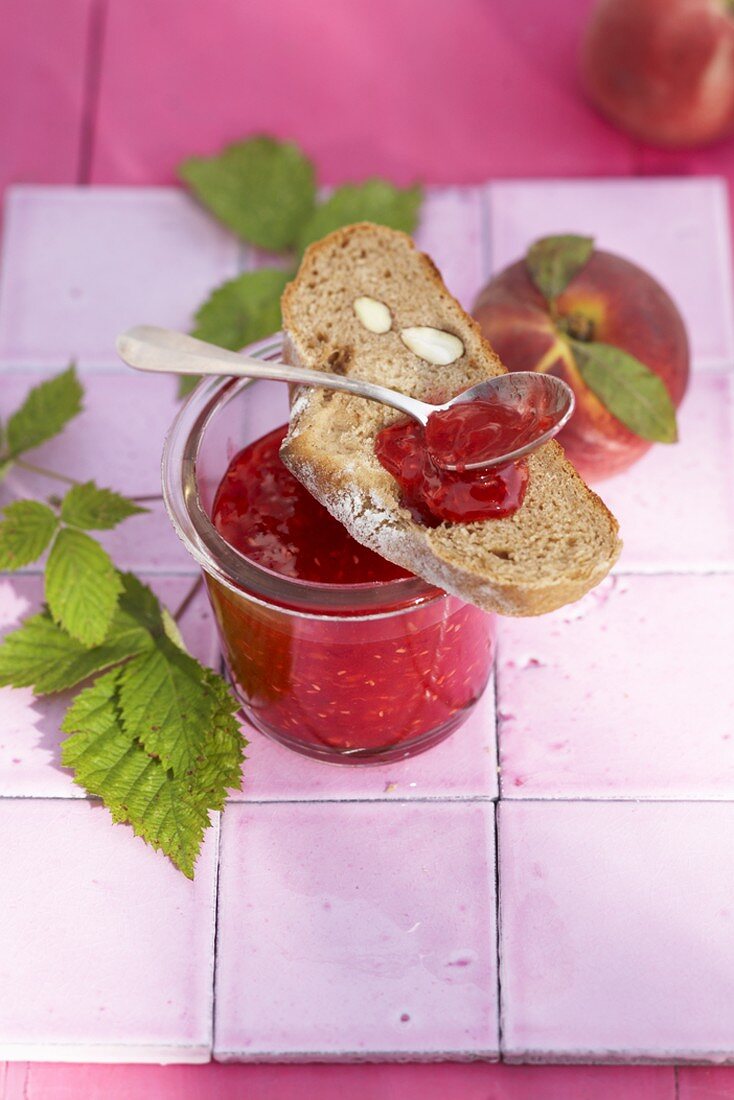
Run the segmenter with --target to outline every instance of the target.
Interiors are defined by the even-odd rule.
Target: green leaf
[[[102,677],[79,695],[65,716],[62,727],[68,735],[62,746],[62,764],[74,770],[76,782],[90,794],[102,798],[116,822],[128,822],[139,836],[156,849],[163,850],[189,878],[193,877],[195,863],[209,820],[204,801],[181,780],[176,780],[162,763],[149,755],[124,727],[119,710],[119,673],[115,671]]]
[[[0,569],[12,571],[36,561],[46,550],[58,526],[58,520],[53,510],[41,503],[31,500],[20,500],[7,505],[3,510],[4,520],[0,522]]]
[[[101,644],[108,632],[123,588],[123,583],[108,555],[96,541],[81,531],[66,527],[59,532],[47,560],[45,572],[45,592],[48,605],[54,620],[82,644],[90,647]]]
[[[313,208],[316,194],[314,171],[312,164],[295,144],[260,136],[225,148],[221,154],[207,158],[194,157],[180,165],[179,174],[201,202],[205,205],[226,225],[247,241],[270,251],[282,251],[292,246]]]
[[[20,409],[11,416],[6,427],[7,444],[10,458],[36,447],[58,434],[69,421],[80,412],[82,407],[83,389],[77,377],[75,369],[73,365],[61,374],[34,387],[29,393]]]
[[[163,629],[166,636],[173,644],[183,652],[188,653],[188,651],[176,621],[167,608],[162,607],[162,619]]]
[[[61,517],[64,522],[84,529],[101,530],[111,529],[130,516],[147,512],[149,510],[140,507],[130,500],[108,489],[98,488],[93,481],[73,486],[64,497],[61,508]]]
[[[577,366],[583,380],[609,412],[640,438],[654,442],[673,443],[678,439],[675,408],[663,380],[637,359],[616,347],[601,343],[582,343],[574,340],[572,347]]]
[[[400,188],[380,179],[373,179],[360,184],[338,187],[325,202],[316,208],[299,233],[298,242],[299,251],[303,251],[309,244],[336,229],[355,222],[366,221],[372,222],[410,233],[415,229],[423,195],[421,187]]]
[[[525,260],[531,279],[539,291],[548,301],[552,301],[562,293],[574,277],[584,267],[591,257],[594,247],[594,238],[567,234],[541,238],[529,247]]]
[[[196,774],[196,785],[209,808],[223,810],[228,790],[241,790],[241,768],[244,757],[243,751],[247,744],[236,716],[241,707],[221,678],[210,671],[205,670],[206,683],[215,698],[215,708],[206,737],[205,753]]]
[[[195,316],[196,324],[193,335],[198,338],[232,350],[239,350],[246,345],[278,331],[281,326],[280,297],[292,274],[278,269],[265,268],[257,271],[245,273],[215,289],[207,301],[200,307]]]
[[[108,635],[101,645],[88,649],[54,623],[47,611],[26,619],[19,628],[7,636],[0,646],[0,686],[32,687],[37,694],[49,694],[67,690],[92,675],[143,651],[152,645],[151,636],[123,611],[117,611]]]
[[[182,652],[167,639],[161,639],[153,651],[133,660],[123,671],[120,682],[120,702],[124,726],[129,734],[139,740],[148,753],[155,756],[180,779],[193,771],[204,749],[207,726],[214,711],[215,700],[202,677],[202,667],[192,658]]]
[[[132,572],[120,573],[123,590],[120,600],[120,609],[128,614],[142,627],[148,631],[155,637],[163,636],[165,632],[160,601],[150,587],[144,584]]]

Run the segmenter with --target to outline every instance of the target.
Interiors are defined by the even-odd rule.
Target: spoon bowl
[[[433,405],[380,385],[355,378],[247,357],[184,334],[154,326],[141,325],[130,329],[117,339],[117,351],[125,363],[139,370],[189,375],[209,374],[261,378],[346,392],[385,404],[420,422],[426,430],[429,451],[439,466],[450,471],[489,469],[509,463],[538,448],[558,433],[571,416],[574,406],[573,392],[566,383],[552,375],[525,372],[507,373],[481,382],[441,405]],[[456,429],[447,450],[433,450],[430,437],[440,434],[435,429],[437,425]],[[472,406],[476,414],[470,431],[461,435],[468,422],[466,406]],[[482,445],[475,454],[470,453],[478,439]],[[468,460],[458,452],[456,448],[468,449]],[[501,430],[493,430],[493,416],[498,425],[505,422]]]

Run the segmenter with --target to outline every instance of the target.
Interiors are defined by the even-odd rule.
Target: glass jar
[[[201,382],[178,413],[167,438],[163,458],[163,491],[170,517],[185,546],[203,570],[230,675],[248,720],[264,734],[301,753],[328,761],[350,763],[391,761],[422,751],[445,738],[465,720],[486,687],[495,655],[495,619],[490,615],[414,577],[357,585],[318,584],[282,576],[248,560],[221,537],[210,518],[216,490],[232,458],[240,449],[288,420],[288,389],[284,384],[262,380],[212,378]],[[248,348],[248,354],[278,360],[283,353],[280,335]]]

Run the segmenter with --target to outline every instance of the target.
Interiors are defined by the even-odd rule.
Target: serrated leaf
[[[32,687],[37,694],[50,694],[69,689],[92,675],[143,651],[153,645],[149,634],[124,612],[118,611],[115,615],[109,634],[100,646],[86,648],[55,623],[47,612],[27,618],[19,628],[7,636],[0,646],[0,686]]]
[[[314,206],[316,190],[313,165],[295,144],[260,136],[226,147],[221,154],[207,158],[193,157],[184,162],[179,169],[180,176],[198,198],[226,225],[247,241],[270,251],[282,251],[293,245],[301,228]]]
[[[207,726],[215,708],[215,700],[202,677],[202,668],[195,660],[179,650],[166,639],[161,639],[153,651],[133,660],[122,672],[120,682],[120,702],[124,727],[128,733],[139,740],[148,753],[155,756],[179,779],[193,772],[203,753]]]
[[[68,735],[62,746],[62,763],[75,771],[75,781],[89,793],[102,799],[116,822],[128,822],[137,834],[153,847],[163,851],[189,878],[193,877],[195,863],[209,820],[204,801],[183,782],[175,779],[160,761],[152,758],[122,725],[119,707],[119,672],[114,672],[102,677],[79,695],[65,716],[62,727]]]
[[[48,606],[55,621],[84,645],[91,647],[102,643],[109,630],[123,587],[122,580],[108,555],[96,541],[81,531],[71,528],[64,528],[58,533],[45,567],[45,593]]]
[[[360,184],[349,184],[336,188],[328,199],[316,208],[299,233],[298,246],[301,252],[311,243],[336,229],[349,224],[364,221],[372,222],[403,231],[410,234],[415,230],[423,195],[421,187],[400,188],[380,179],[372,179]]]
[[[594,242],[593,238],[570,234],[545,237],[533,243],[528,250],[525,261],[529,273],[536,287],[548,301],[552,301],[562,293],[574,277],[588,262],[593,252]]]
[[[6,430],[8,451],[11,458],[36,447],[58,434],[69,421],[80,412],[82,407],[83,389],[77,377],[75,369],[73,365],[61,374],[36,386],[30,391],[21,407],[8,420]]]
[[[130,572],[120,573],[123,589],[120,599],[120,609],[129,614],[139,625],[147,630],[154,636],[161,636],[165,633],[160,601],[150,587],[142,583],[136,575]]]
[[[207,733],[204,755],[196,771],[196,786],[210,809],[223,810],[228,790],[241,790],[241,769],[244,758],[244,749],[248,743],[244,737],[236,715],[241,707],[223,680],[208,670],[205,681],[217,700]]]
[[[111,529],[130,516],[147,512],[149,510],[139,506],[132,501],[109,489],[97,487],[93,480],[82,484],[73,486],[67,493],[62,502],[61,509],[61,517],[64,522],[87,530],[106,530]]]
[[[58,526],[58,520],[52,509],[39,502],[31,500],[20,500],[7,505],[3,510],[4,519],[0,523],[0,569],[14,571],[37,560],[45,552]]]
[[[280,297],[292,275],[279,269],[265,268],[257,271],[245,273],[215,289],[207,301],[200,307],[195,316],[196,324],[193,336],[231,350],[239,350],[248,344],[277,332],[281,326]]]
[[[572,345],[575,360],[582,379],[602,403],[608,411],[639,437],[653,442],[672,443],[677,441],[676,411],[668,391],[662,379],[634,357],[614,346],[601,343],[583,343],[575,341]]]

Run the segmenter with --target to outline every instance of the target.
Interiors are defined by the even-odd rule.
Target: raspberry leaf
[[[73,486],[64,497],[61,508],[61,518],[65,523],[88,530],[106,530],[111,529],[130,516],[147,512],[149,510],[140,507],[130,500],[108,489],[97,487],[93,480],[82,484]]]
[[[0,648],[0,686],[32,687],[37,694],[51,694],[69,689],[92,675],[143,651],[152,645],[151,637],[126,613],[117,611],[108,635],[101,645],[90,648],[85,647],[55,623],[47,611],[26,619],[19,628],[6,637]]]
[[[314,206],[316,191],[313,165],[295,144],[260,136],[227,147],[218,155],[207,158],[196,157],[186,160],[179,168],[179,175],[202,203],[206,206],[226,225],[247,241],[269,251],[282,251],[292,246]]]
[[[58,525],[57,517],[51,508],[39,502],[31,500],[20,500],[7,505],[3,510],[4,519],[0,523],[0,569],[14,571],[37,560],[44,553],[51,541]]]
[[[547,301],[551,302],[561,294],[590,259],[594,248],[594,238],[567,234],[541,238],[529,247],[525,260],[526,266],[534,284]]]
[[[131,823],[135,833],[156,849],[163,850],[189,878],[193,877],[195,863],[209,820],[204,800],[181,780],[176,780],[161,762],[148,754],[124,726],[121,719],[118,692],[121,673],[114,671],[102,677],[79,695],[65,716],[62,728],[68,735],[62,746],[62,764],[74,770],[76,782],[90,794],[102,798],[115,821]]]
[[[85,646],[91,647],[101,644],[109,631],[123,585],[120,577],[108,555],[96,541],[82,531],[71,528],[65,528],[59,532],[47,560],[45,572],[45,589],[46,599],[54,621]]]
[[[614,346],[601,343],[585,343],[574,341],[572,345],[575,361],[582,379],[608,411],[639,437],[653,442],[674,443],[678,438],[675,408],[668,391],[661,378],[633,356]]]
[[[292,275],[285,271],[273,268],[265,268],[257,271],[245,273],[215,289],[207,301],[200,307],[195,316],[196,324],[193,336],[232,350],[239,350],[246,345],[278,331],[281,326],[280,297]]]
[[[208,726],[217,702],[202,675],[202,666],[164,637],[158,640],[154,650],[135,659],[123,670],[120,680],[120,702],[123,724],[130,736],[138,739],[148,753],[155,756],[179,779],[193,773],[204,750]]]
[[[32,388],[22,405],[9,419],[6,426],[7,458],[14,458],[23,452],[34,448],[58,434],[70,420],[82,410],[83,390],[72,364],[66,371]]]
[[[422,198],[421,187],[400,188],[380,179],[372,179],[360,184],[342,186],[334,190],[330,197],[315,209],[299,233],[298,246],[301,252],[312,242],[345,225],[361,221],[370,221],[409,233],[415,229]]]

